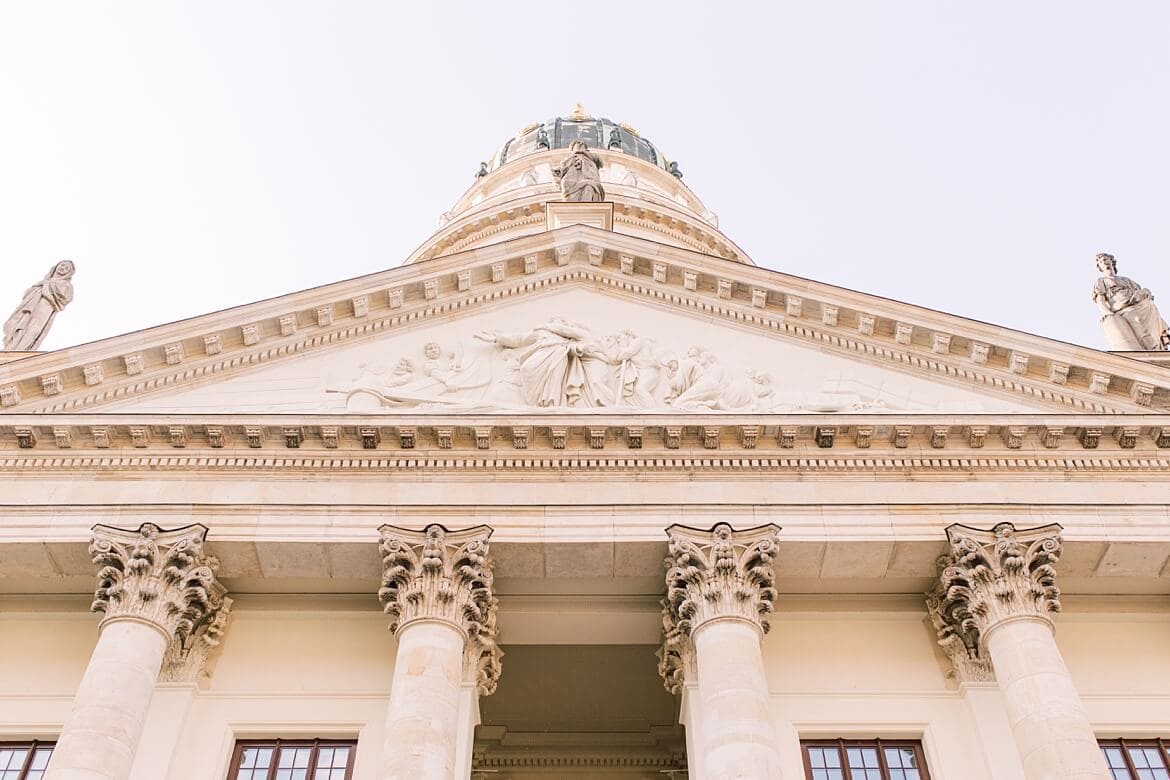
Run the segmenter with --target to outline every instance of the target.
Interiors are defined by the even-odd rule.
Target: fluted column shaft
[[[699,704],[699,732],[687,740],[697,754],[688,756],[694,775],[705,780],[729,780],[746,777],[775,780],[781,777],[781,762],[775,726],[770,716],[761,642],[775,595],[772,565],[778,528],[771,525],[738,533],[725,523],[707,531],[673,525],[667,532],[670,540],[664,620],[666,634],[661,669],[669,690],[678,693],[690,674],[696,675]]]
[[[472,734],[465,724],[465,683],[473,682],[481,696],[494,691],[500,667],[496,644],[495,603],[488,553],[491,529],[484,526],[453,532],[433,524],[421,532],[383,525],[381,546],[384,574],[379,594],[398,642],[383,748],[382,780],[455,779],[457,768],[469,766]]]
[[[974,648],[985,648],[1001,690],[1026,780],[1108,780],[1110,776],[1086,713],[1055,640],[1050,613],[1060,609],[1054,566],[1061,550],[1060,526],[1052,525],[1017,532],[1010,523],[1002,523],[987,531],[955,525],[947,529],[951,549],[950,558],[942,573],[942,594],[937,613],[951,634],[962,634]]]
[[[165,532],[149,523],[134,531],[95,526],[90,549],[101,568],[93,609],[105,613],[99,636],[49,764],[45,780],[125,780],[129,777],[146,715],[165,655],[173,642],[182,643],[204,625],[223,599],[223,590],[214,577],[215,560],[204,555],[202,546],[207,529],[200,525]]]

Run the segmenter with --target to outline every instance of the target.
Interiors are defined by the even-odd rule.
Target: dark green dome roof
[[[534,123],[524,128],[501,148],[486,165],[485,174],[527,155],[552,149],[567,149],[573,141],[582,140],[588,148],[618,151],[635,156],[681,178],[677,165],[672,165],[656,146],[628,125],[616,123],[607,118],[586,116],[579,106],[567,117],[557,117],[541,123]]]

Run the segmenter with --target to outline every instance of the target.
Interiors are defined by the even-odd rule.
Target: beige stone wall
[[[237,607],[210,683],[200,690],[176,683],[156,689],[133,777],[137,780],[223,778],[235,737],[328,735],[359,738],[355,780],[376,780],[393,671],[395,643],[373,598],[368,606],[357,597],[326,604],[298,596],[238,596]],[[778,730],[785,777],[802,777],[797,737],[921,737],[935,780],[1018,780],[1020,771],[998,693],[991,685],[958,686],[947,680],[947,659],[936,650],[925,614],[910,597],[787,597],[782,592],[772,630],[762,645],[772,713]],[[1170,608],[1161,597],[1073,597],[1057,620],[1057,639],[1098,736],[1144,736],[1170,733],[1170,667],[1164,662],[1170,642]],[[86,612],[86,599],[4,600],[0,613],[0,737],[53,736],[68,713],[72,695],[95,643],[97,618]],[[630,641],[643,640],[653,613],[634,611],[593,618],[609,642],[628,634]],[[526,624],[517,624],[516,640],[548,641]],[[510,642],[506,600],[501,615],[504,644]]]

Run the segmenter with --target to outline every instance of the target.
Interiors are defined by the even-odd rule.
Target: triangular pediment
[[[383,410],[437,411],[443,413],[632,411],[811,413],[856,412],[1027,412],[1045,408],[1012,399],[826,352],[727,323],[629,298],[577,280],[523,297],[427,323],[422,322],[380,333],[371,339],[283,361],[192,388],[114,402],[109,411],[167,413],[368,413]]]
[[[1111,413],[1164,407],[1170,370],[1127,359],[591,227],[574,226],[126,335],[0,365],[0,400],[8,413],[134,412],[187,413],[231,412],[306,413],[356,411],[583,411],[604,407],[610,411],[994,413],[1036,412]]]

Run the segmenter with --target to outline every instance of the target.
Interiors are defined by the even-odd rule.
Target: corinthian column
[[[57,743],[46,776],[46,780],[124,780],[129,777],[144,720],[168,647],[184,644],[214,621],[226,591],[215,579],[216,560],[204,554],[203,543],[208,529],[200,524],[168,531],[148,522],[135,531],[95,525],[89,550],[100,569],[92,611],[105,613],[98,640]]]
[[[381,777],[385,780],[446,780],[469,774],[473,730],[477,716],[477,696],[493,693],[500,671],[500,652],[496,643],[496,605],[488,556],[491,529],[485,525],[454,532],[434,523],[421,532],[386,525],[380,528],[384,575],[379,595],[398,643],[384,742]]]
[[[1001,523],[987,531],[954,524],[947,529],[951,553],[941,572],[941,590],[931,607],[942,638],[975,664],[984,647],[1004,697],[1004,703],[1027,780],[1107,780],[1110,776],[1082,704],[1055,641],[1051,613],[1061,609],[1054,567],[1061,549],[1060,526],[1055,524],[1017,532],[1011,523]]]
[[[692,674],[698,683],[687,694],[699,700],[687,708],[688,738],[689,766],[701,780],[752,778],[772,780],[781,777],[777,733],[770,717],[761,643],[776,596],[772,563],[777,547],[778,526],[769,525],[738,532],[722,522],[709,531],[674,525],[667,529],[669,541],[664,609],[665,639],[659,665],[668,689],[677,694],[689,685]]]

